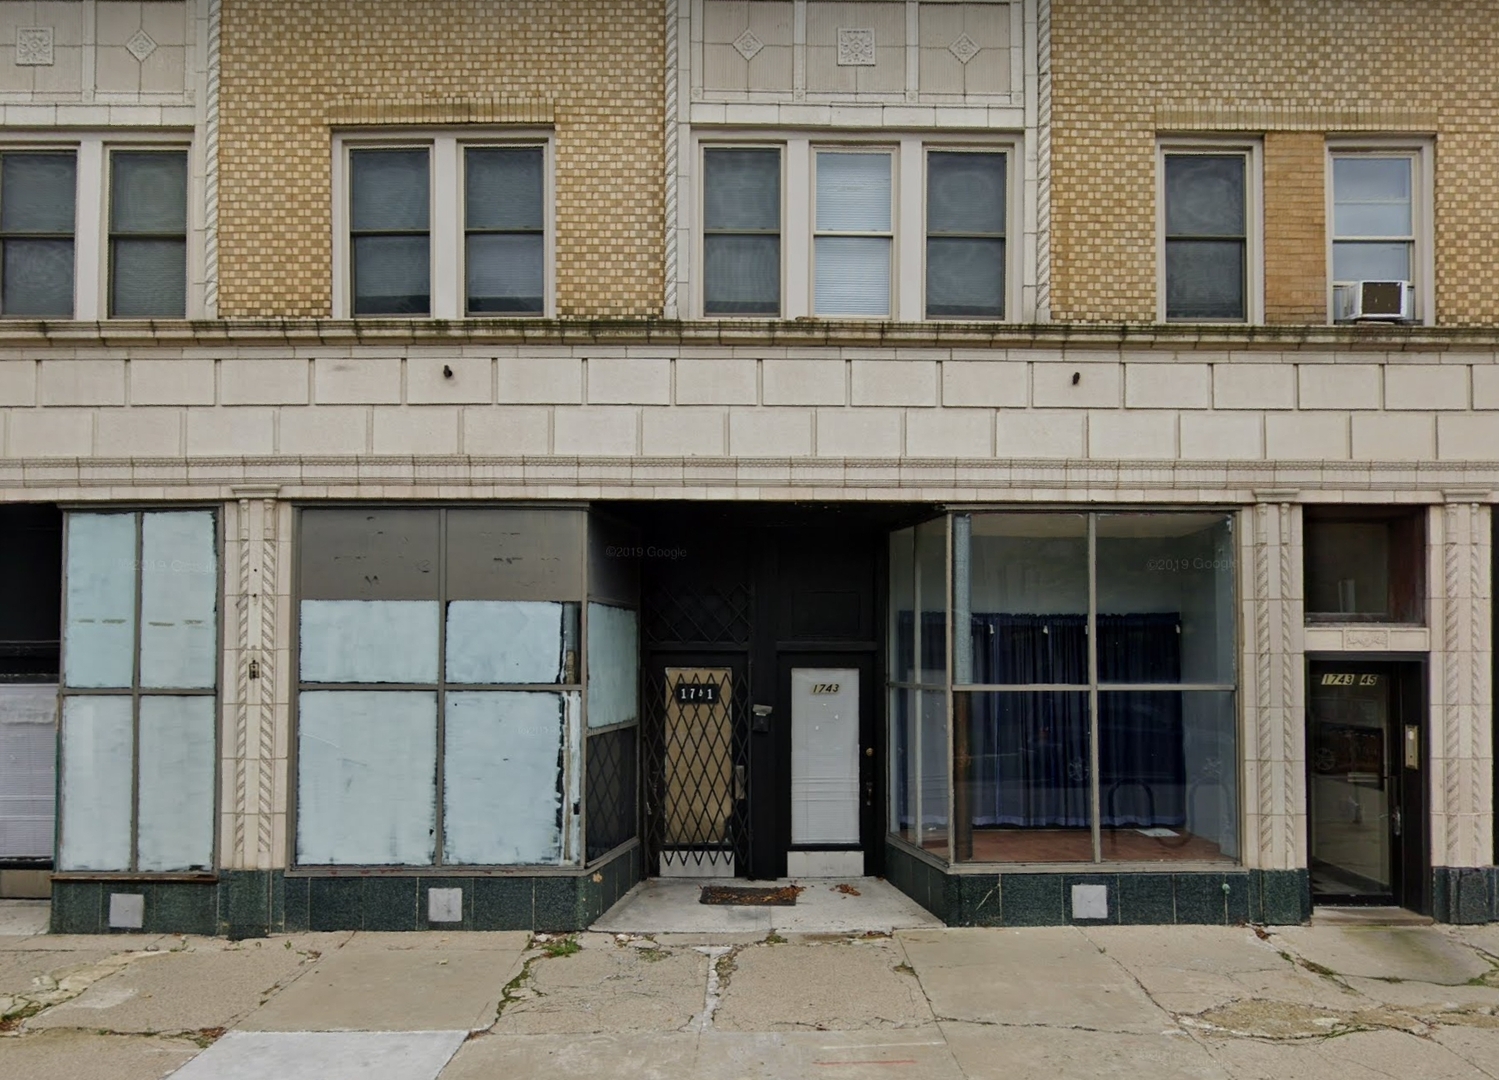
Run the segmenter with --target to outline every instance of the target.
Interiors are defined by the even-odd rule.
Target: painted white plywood
[[[205,696],[145,696],[141,698],[139,743],[140,769],[137,852],[138,868],[143,871],[178,871],[209,868],[213,865],[214,807],[214,741],[215,697]]]
[[[142,519],[140,676],[142,688],[211,688],[215,685],[217,644],[216,615],[218,584],[214,515],[205,511],[146,513]]]
[[[301,603],[300,640],[301,679],[305,682],[340,683],[433,683],[437,682],[440,605],[435,601],[306,600]]]
[[[435,853],[436,692],[426,691],[370,691],[307,691],[299,696],[297,858],[303,864],[396,865],[430,865]]]
[[[134,514],[69,514],[66,547],[66,617],[62,655],[65,684],[82,688],[118,688],[131,686],[134,664],[136,528]]]
[[[57,688],[54,684],[0,686],[0,858],[45,858],[53,855],[57,732]]]
[[[855,844],[859,842],[859,673],[857,669],[794,668],[791,675],[792,719],[792,844]]]
[[[591,602],[588,607],[588,724],[591,729],[635,721],[638,717],[638,613],[632,610]]]
[[[449,692],[446,697],[445,777],[444,811],[446,861],[453,863],[488,865],[556,864],[562,861],[563,736],[580,707],[577,692]]]
[[[472,684],[545,684],[563,682],[565,623],[568,605],[558,602],[518,601],[453,601],[448,604],[445,655],[446,677],[449,682]]]
[[[131,847],[133,748],[132,699],[128,696],[69,697],[64,701],[62,727],[61,840],[57,866],[61,870],[129,870]]]

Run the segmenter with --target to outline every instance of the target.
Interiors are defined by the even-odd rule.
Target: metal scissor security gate
[[[645,803],[648,872],[668,876],[732,876],[745,873],[749,836],[749,695],[746,679],[730,666],[676,666],[657,661],[646,668],[643,691]]]

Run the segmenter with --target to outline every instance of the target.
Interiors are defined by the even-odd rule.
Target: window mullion
[[[1102,863],[1101,824],[1101,787],[1099,771],[1100,756],[1097,609],[1097,515],[1089,513],[1087,524],[1088,572],[1088,601],[1087,634],[1089,686],[1090,812],[1094,863]]]
[[[107,244],[104,225],[105,190],[104,175],[104,148],[100,139],[83,139],[77,147],[77,195],[75,203],[75,275],[74,318],[85,321],[98,321],[103,307],[105,252]]]
[[[461,149],[454,138],[438,138],[432,146],[430,194],[431,206],[429,217],[431,254],[430,313],[434,318],[457,319],[466,313],[467,303],[462,236],[465,212],[465,201],[460,162]]]

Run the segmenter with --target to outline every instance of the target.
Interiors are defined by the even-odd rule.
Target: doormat
[[[802,887],[791,885],[779,887],[747,887],[708,885],[701,888],[700,903],[710,905],[790,906],[794,906]]]

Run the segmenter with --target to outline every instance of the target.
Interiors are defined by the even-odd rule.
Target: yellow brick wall
[[[1326,145],[1324,136],[1315,132],[1266,132],[1263,145],[1265,321],[1272,324],[1306,325],[1325,322],[1327,314],[1326,271]]]
[[[1436,316],[1442,325],[1492,324],[1499,313],[1492,254],[1499,246],[1499,10],[1492,0],[1051,0],[1053,313],[1058,320],[1152,321],[1156,314],[1155,141],[1159,134],[1242,132],[1435,134],[1435,199]],[[1287,244],[1277,244],[1274,259],[1295,281],[1266,289],[1282,322],[1304,307],[1325,322],[1324,304],[1309,305],[1314,275],[1325,275],[1325,250],[1318,239],[1314,266],[1290,270],[1295,246],[1308,241],[1308,223],[1300,207],[1309,182],[1282,159],[1273,170],[1267,141],[1266,236],[1286,228]],[[1306,144],[1284,144],[1285,153],[1303,157]]]
[[[664,166],[664,9],[662,0],[223,0],[221,31],[219,230],[219,314],[226,316],[328,316],[331,312],[331,133],[348,128],[461,122],[551,127],[555,131],[557,308],[559,316],[659,316],[663,296]]]

